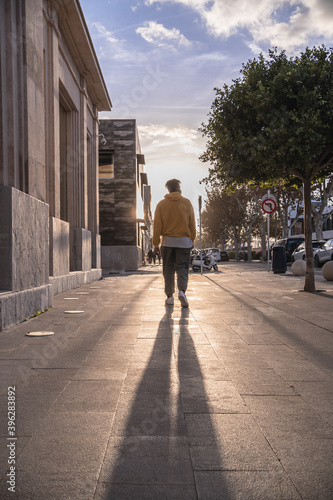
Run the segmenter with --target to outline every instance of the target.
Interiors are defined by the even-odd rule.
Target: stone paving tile
[[[151,369],[170,370],[174,370],[176,367],[176,362],[174,358],[167,355],[164,356],[154,356],[151,360],[149,356],[149,368]],[[147,367],[148,357],[139,356],[133,356],[131,363],[131,368],[142,371]]]
[[[47,350],[44,349],[40,351],[40,355],[33,361],[32,365],[33,369],[71,369],[80,368],[82,364],[87,358],[89,355],[90,351],[86,350],[82,350],[67,349],[65,350],[61,349],[57,349],[55,346],[49,345]]]
[[[144,352],[160,351],[165,351],[170,352],[172,344],[170,339],[160,338],[155,339],[149,338],[138,338],[134,347],[133,352],[137,353],[138,352]]]
[[[134,344],[120,344],[116,346],[110,341],[110,343],[104,343],[102,348],[101,344],[96,344],[94,349],[90,352],[85,362],[88,363],[94,362],[98,364],[100,360],[107,359],[111,361],[118,360],[127,361],[131,359],[133,351]]]
[[[286,469],[293,482],[297,485],[300,494],[303,499],[328,499],[333,498],[333,478],[332,474],[333,452],[333,440],[325,439],[305,439],[301,440],[281,440],[273,445],[281,463]]]
[[[305,359],[300,355],[296,353],[286,346],[252,346],[253,350],[259,354],[283,379],[291,381],[321,381],[328,380],[329,376],[322,370],[309,361]]]
[[[240,370],[253,369],[261,370],[271,368],[268,362],[264,360],[249,346],[243,342],[241,343],[230,343],[227,345],[213,341],[212,345],[219,359],[223,363],[227,370],[236,368]]]
[[[82,368],[78,369],[76,373],[73,377],[73,380],[79,381],[77,380],[86,381],[90,380],[101,381],[105,380],[110,381],[123,381],[126,377],[128,367],[128,363],[120,361],[120,366],[113,368],[114,367],[106,368],[98,368],[92,367]]]
[[[124,484],[141,485],[145,484],[180,485],[194,485],[192,468],[187,439],[184,437],[135,436],[124,438],[118,438],[114,437],[110,439],[105,456],[100,476],[100,481],[115,484]]]
[[[174,369],[164,368],[146,367],[140,370],[131,366],[128,371],[122,388],[123,392],[127,392],[155,394],[159,393],[164,395],[168,393],[173,394],[178,394],[179,390],[179,379],[177,371]]]
[[[130,362],[131,356],[127,353],[121,357],[114,354],[116,353],[111,354],[110,351],[99,357],[95,354],[90,353],[86,359],[82,362],[80,370],[108,370],[112,369],[117,370],[127,368]]]
[[[332,314],[330,314],[330,311],[325,311],[324,315],[317,312],[308,313],[304,310],[302,314],[303,319],[304,319],[312,323],[321,327],[321,328],[329,330],[331,332],[333,332],[333,321]]]
[[[158,337],[159,339],[163,338],[168,339],[172,339],[172,333],[169,327],[163,327],[165,328],[153,329],[147,329],[141,330],[137,336],[138,339],[144,339],[146,338],[151,339],[155,339]]]
[[[114,413],[110,412],[105,413],[89,412],[85,413],[69,411],[50,413],[46,416],[39,428],[38,433],[32,437],[18,458],[17,465],[20,472],[24,472],[32,478],[36,472],[50,480],[65,481],[71,482],[73,477],[77,480],[92,482],[97,480],[105,452],[107,439],[111,429]]]
[[[41,423],[50,410],[50,407],[55,403],[60,393],[53,391],[49,393],[46,392],[37,394],[38,393],[26,393],[19,396],[16,423],[17,432],[20,441],[22,437],[30,437],[34,435],[38,429]]]
[[[116,412],[117,404],[122,385],[121,381],[97,380],[71,380],[61,394],[59,396],[52,408],[54,412],[58,411],[91,412],[103,413],[108,412]]]
[[[105,333],[101,339],[96,345],[95,349],[98,350],[113,349],[113,352],[118,346],[127,345],[135,345],[138,334],[135,329],[130,331],[121,331],[119,330],[115,331],[111,328]]]
[[[195,360],[205,359],[207,362],[217,360],[219,359],[215,351],[210,344],[201,344],[193,345],[193,341],[184,339],[184,341],[180,340],[177,351],[177,355],[178,359],[182,359],[191,358]]]
[[[196,471],[195,476],[198,496],[198,500],[229,499],[260,500],[301,500],[300,496],[292,483],[285,474],[272,471]]]
[[[314,410],[319,412],[323,419],[333,427],[333,385],[331,380],[326,381],[314,382],[295,382],[294,385],[296,391]]]
[[[0,360],[0,394],[7,393],[8,387],[19,384],[25,384],[26,380],[32,376],[31,369],[31,359],[25,360]]]
[[[324,421],[315,410],[313,410],[299,395],[289,396],[258,396],[244,395],[243,397],[251,412],[265,435],[270,442],[276,441],[280,439],[302,439],[306,438],[317,439],[333,439],[333,428]]]
[[[8,494],[7,485],[0,481],[0,497],[3,499],[17,498],[27,500],[47,500],[57,500],[61,499],[80,500],[88,500],[93,499],[96,488],[97,481],[90,481],[73,477],[71,481],[63,480],[55,480],[40,474],[36,471],[31,474],[23,472],[19,472],[15,496],[5,496]]]
[[[249,311],[242,311],[242,314],[235,314],[235,312],[231,313],[219,313],[221,320],[225,322],[228,326],[244,324],[245,325],[257,325],[258,330],[263,319],[259,315]]]
[[[122,393],[120,396],[115,422],[112,431],[112,435],[117,436],[162,436],[166,437],[175,436],[186,436],[184,419],[181,407],[181,403],[179,395],[167,394],[154,394],[140,393],[136,394],[130,393]]]
[[[232,329],[222,322],[220,318],[216,315],[212,315],[211,313],[207,313],[206,311],[201,312],[196,309],[193,313],[193,315],[196,320],[200,324],[202,329],[204,332],[209,331],[214,331],[217,329],[215,328],[223,329],[223,331],[232,331]]]
[[[277,331],[273,324],[268,320],[264,323],[266,324],[261,324],[259,329],[257,324],[245,325],[232,325],[232,331],[235,332],[241,336],[243,335],[241,334],[269,334],[273,336],[273,338],[277,337]]]
[[[17,405],[17,416],[16,421],[17,431],[19,436],[31,436],[38,428],[40,423],[75,373],[75,370],[33,370],[33,376],[27,382],[25,386],[21,383],[17,385],[16,389]],[[1,409],[0,432],[3,436],[7,435],[7,428],[6,430],[7,420],[4,416],[4,411],[6,407],[5,402],[5,393],[1,398],[0,403]]]
[[[248,413],[245,403],[235,388],[232,382],[228,381],[207,381],[203,384],[201,377],[191,378],[181,378],[180,386],[181,390],[182,405],[184,413],[220,413]]]
[[[209,341],[230,342],[241,342],[242,340],[240,336],[230,327],[221,326],[211,327],[208,328],[204,325],[202,325],[201,328],[206,337]]]
[[[189,378],[195,377],[195,378],[199,377],[203,380],[207,381],[214,380],[230,380],[230,376],[221,363],[220,360],[210,360],[209,363],[205,363],[205,360],[197,360],[198,362],[194,364],[191,358],[181,358],[177,360],[177,368],[179,376],[182,380]]]
[[[258,369],[248,367],[240,368],[237,366],[230,366],[229,364],[228,369],[229,378],[231,379],[240,395],[264,395],[268,396],[289,395],[295,395],[295,390],[291,384],[283,379],[272,369],[263,367]]]
[[[121,484],[99,483],[93,500],[110,500],[110,498],[114,499],[129,500],[137,499],[144,500],[180,500],[197,500],[196,486],[187,484],[185,485],[161,484],[156,485],[146,484],[143,485],[139,484],[134,485],[130,484]]]
[[[7,357],[7,352],[9,352],[20,347],[24,342],[27,339],[23,337],[23,333],[16,330],[11,330],[10,334],[7,331],[5,336],[5,332],[0,332],[0,359],[4,357]]]
[[[263,332],[256,328],[254,332],[246,332],[239,329],[237,333],[241,339],[249,345],[281,345],[282,341],[277,338],[272,334]]]
[[[11,442],[7,440],[8,435],[0,438],[0,498],[3,499],[14,497],[12,494],[8,495],[8,491],[7,489],[9,485],[6,483],[8,479],[7,474],[9,470],[10,465],[8,464],[8,460],[10,453],[8,446]],[[30,437],[21,436],[15,443],[15,458],[19,456],[22,452],[29,441]],[[1,492],[7,490],[2,497]],[[1,481],[1,476],[4,476],[3,481]]]
[[[251,414],[199,414],[195,415],[186,415],[185,418],[194,470],[280,470],[281,466],[275,454],[253,418]]]

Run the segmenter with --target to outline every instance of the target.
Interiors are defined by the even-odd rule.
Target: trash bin
[[[274,273],[285,273],[287,269],[286,259],[286,255],[285,246],[281,245],[277,245],[272,248],[272,269]]]

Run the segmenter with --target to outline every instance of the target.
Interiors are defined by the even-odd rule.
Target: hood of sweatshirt
[[[178,192],[173,192],[165,195],[164,198],[170,201],[178,201],[182,198],[182,194]]]

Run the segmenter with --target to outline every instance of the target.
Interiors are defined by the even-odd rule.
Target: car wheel
[[[320,264],[319,259],[317,255],[315,255],[314,260],[314,265],[317,267],[319,267]]]

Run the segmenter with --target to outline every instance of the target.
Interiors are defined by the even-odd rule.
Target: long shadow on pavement
[[[215,466],[220,468],[221,462],[205,392],[203,377],[189,325],[190,310],[182,311],[180,317],[173,318],[173,307],[168,307],[159,323],[158,329],[151,354],[147,360],[147,348],[142,341],[143,347],[137,350],[129,371],[119,403],[112,435],[109,442],[96,493],[95,499],[122,499],[144,498],[154,499],[158,498],[191,500],[210,497],[197,491],[194,470],[208,469],[200,455],[190,455],[190,446],[197,446],[198,451],[209,439],[209,455],[213,458]],[[193,410],[187,399],[188,412],[184,411],[182,400],[182,390],[186,396],[189,386],[192,390]],[[196,406],[195,393],[200,396],[200,404]],[[204,428],[203,437],[197,434]]]

